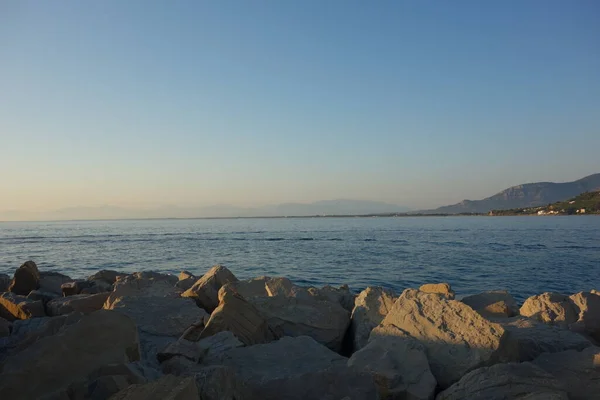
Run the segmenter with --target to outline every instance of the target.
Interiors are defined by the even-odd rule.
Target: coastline
[[[16,270],[13,277],[1,277],[0,316],[0,397],[15,399],[36,398],[41,394],[62,398],[101,399],[162,399],[169,395],[182,399],[233,399],[244,400],[285,398],[388,399],[400,398],[433,399],[512,398],[525,393],[559,399],[568,398],[593,399],[600,383],[600,293],[594,290],[571,294],[544,293],[530,297],[519,305],[507,291],[490,291],[458,299],[449,283],[432,283],[398,293],[379,287],[369,287],[355,295],[348,286],[301,287],[282,277],[259,277],[240,281],[227,267],[216,265],[200,277],[183,271],[177,276],[148,271],[127,274],[101,269],[85,279],[74,280],[63,274],[38,269],[30,260]],[[506,385],[520,379],[523,386]],[[581,372],[565,376],[566,370]]]

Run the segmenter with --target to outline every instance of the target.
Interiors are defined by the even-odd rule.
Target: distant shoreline
[[[478,214],[376,214],[354,215],[322,215],[300,216],[249,216],[227,217],[175,217],[153,218],[111,218],[89,219],[42,220],[26,220],[0,221],[0,223],[29,223],[52,222],[80,222],[123,221],[149,221],[172,220],[223,220],[246,219],[302,219],[325,218],[397,218],[420,217],[546,217],[583,216],[599,216],[600,214],[564,215],[546,215],[542,216],[534,214],[512,214],[492,215],[480,213]]]

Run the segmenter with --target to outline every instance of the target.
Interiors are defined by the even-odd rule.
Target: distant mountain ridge
[[[456,214],[465,213],[486,213],[492,210],[505,210],[509,209],[544,206],[553,203],[566,200],[587,191],[600,190],[600,172],[572,182],[559,183],[549,182],[542,182],[523,184],[511,187],[500,192],[490,197],[480,200],[464,200],[457,204],[440,207],[434,210],[429,210],[423,212],[425,213]]]
[[[340,215],[402,213],[410,210],[406,207],[382,202],[341,199],[337,200],[327,200],[310,203],[288,203],[259,207],[240,207],[226,204],[197,207],[163,206],[154,208],[141,209],[112,206],[86,207],[74,207],[44,212],[5,211],[0,213],[0,221],[56,220],[124,219],[173,218],[256,217],[295,216]]]

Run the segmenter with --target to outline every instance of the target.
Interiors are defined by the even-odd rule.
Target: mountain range
[[[518,208],[534,207],[543,206],[556,202],[565,200],[588,191],[600,190],[600,172],[572,182],[557,183],[551,182],[542,182],[522,184],[508,188],[490,197],[480,200],[464,200],[457,204],[440,207],[434,210],[421,211],[421,213],[457,214],[462,213],[487,213],[491,210],[502,210]]]
[[[340,215],[382,214],[391,213],[403,213],[409,211],[407,207],[382,202],[339,199],[341,200],[328,200],[309,203],[286,203],[253,208],[247,207],[240,207],[226,204],[200,207],[162,206],[161,207],[141,209],[112,206],[84,207],[75,207],[43,212],[5,211],[0,213],[0,221],[56,220],[131,219],[162,218],[258,217],[293,216]]]

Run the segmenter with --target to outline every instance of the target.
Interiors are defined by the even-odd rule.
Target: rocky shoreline
[[[201,399],[243,400],[266,399],[434,399],[438,400],[481,399],[600,399],[600,293],[593,290],[570,295],[545,293],[529,298],[520,306],[507,291],[486,292],[457,300],[449,283],[428,284],[398,294],[380,287],[369,287],[356,295],[347,287],[300,287],[283,277],[262,277],[239,281],[229,269],[216,265],[200,278],[184,271],[177,276],[150,272],[138,272],[126,275],[105,269],[81,281],[58,273],[41,270],[30,260],[17,269],[12,277],[0,274],[0,399],[92,400]]]

